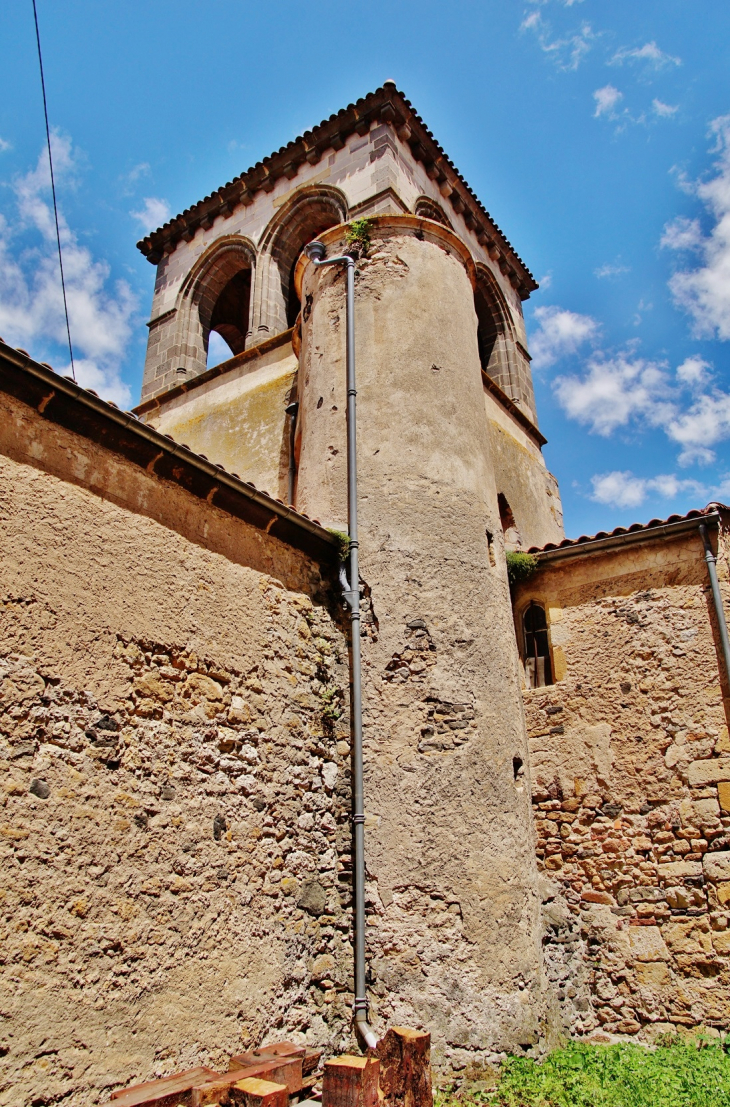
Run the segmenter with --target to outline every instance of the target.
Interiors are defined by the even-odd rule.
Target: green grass
[[[436,1095],[436,1107],[468,1107],[471,1103],[483,1107],[730,1107],[730,1056],[725,1052],[726,1042],[674,1037],[651,1049],[628,1043],[605,1045],[572,1042],[552,1052],[541,1062],[510,1057],[502,1066],[496,1084],[491,1090],[465,1088],[456,1093],[443,1091]]]

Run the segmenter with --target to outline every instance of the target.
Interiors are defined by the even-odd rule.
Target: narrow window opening
[[[511,508],[504,494],[499,492],[498,497],[498,505],[500,516],[500,520],[504,536],[506,550],[515,551],[522,548],[522,540]]]
[[[513,759],[513,768],[514,778],[516,781],[523,776],[523,759],[516,755]]]
[[[215,366],[229,359],[234,356],[233,352],[223,337],[217,331],[211,331],[208,340],[207,369]]]
[[[523,621],[525,656],[524,660],[527,688],[537,688],[553,684],[546,614],[543,607],[531,601],[523,616]]]
[[[251,271],[247,267],[234,274],[225,285],[217,298],[210,317],[210,333],[216,333],[222,338],[230,352],[228,356],[244,352],[249,319],[251,280]]]
[[[494,550],[494,541],[492,532],[487,529],[486,534],[488,550],[489,562],[491,567],[496,567],[496,562]]]

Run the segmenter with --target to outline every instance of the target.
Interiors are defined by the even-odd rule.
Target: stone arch
[[[426,196],[421,196],[416,200],[413,211],[416,215],[442,224],[450,229],[454,229],[446,214],[438,203]]]
[[[178,299],[178,325],[180,356],[180,366],[187,378],[205,371],[210,331],[215,330],[224,338],[234,355],[245,349],[250,337],[251,304],[256,262],[256,251],[249,239],[239,235],[231,235],[217,240],[201,257],[183,282]]]
[[[331,186],[316,185],[302,187],[273,219],[262,236],[259,248],[260,259],[267,264],[267,279],[261,283],[256,305],[257,329],[269,333],[276,333],[294,324],[300,307],[293,279],[295,266],[303,247],[324,231],[348,220],[348,206],[346,198],[340,190]]]
[[[515,338],[507,302],[493,275],[487,267],[480,264],[477,268],[477,280],[474,296],[475,306],[478,322],[478,340],[481,368],[501,389],[511,399],[519,401],[514,368]]]

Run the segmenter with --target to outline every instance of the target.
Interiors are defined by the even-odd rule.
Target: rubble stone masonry
[[[3,554],[0,563],[0,950],[0,1105],[71,1102],[76,1106],[105,1102],[112,1088],[203,1063],[215,1068],[268,1033],[306,1038],[339,1050],[350,1043],[349,768],[346,643],[328,608],[319,569],[302,554],[57,426],[4,395],[1,415],[0,492]]]
[[[541,568],[535,577],[520,587],[515,604],[517,618],[530,598],[545,605],[548,614],[554,670],[559,679],[553,686],[525,691],[539,864],[550,881],[545,894],[546,958],[563,1004],[566,1027],[577,1033],[596,1029],[632,1034],[676,1026],[706,1025],[726,1029],[730,1018],[730,744],[720,676],[722,664],[701,540],[696,530],[672,541],[659,538],[590,556],[578,550]],[[726,537],[721,539],[718,569],[725,597],[728,592]]]

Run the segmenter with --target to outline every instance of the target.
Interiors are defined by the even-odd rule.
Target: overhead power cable
[[[58,213],[53,166],[51,142],[45,85],[40,38],[36,4],[36,0],[32,0],[36,35],[42,93],[47,141],[53,204],[57,242],[60,273],[71,369],[72,379],[76,381],[75,369],[64,275]]]

